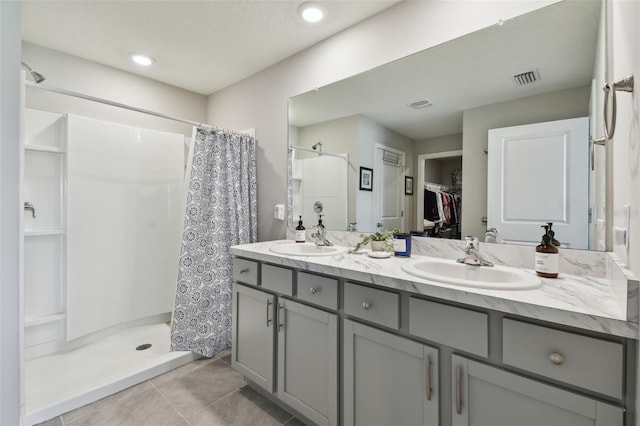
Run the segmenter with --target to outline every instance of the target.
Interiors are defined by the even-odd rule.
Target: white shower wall
[[[71,340],[120,324],[172,311],[174,298],[183,211],[184,157],[184,137],[180,135],[125,126],[68,114],[67,135],[67,233],[66,338]]]
[[[305,227],[310,228],[317,224],[318,215],[314,211],[314,203],[319,200],[323,205],[323,224],[329,229],[347,229],[347,201],[348,175],[347,171],[348,157],[345,153],[343,158],[332,156],[318,156],[312,153],[313,157],[302,159],[294,159],[293,166],[294,194],[293,213],[294,224],[298,222],[298,217],[302,216]]]
[[[25,359],[31,359],[63,351],[104,337],[124,327],[168,320],[173,303],[183,210],[184,160],[184,135],[152,131],[74,116],[27,109],[25,113],[25,165],[24,198],[35,206],[36,218],[25,210],[25,269],[24,292],[25,330]]]

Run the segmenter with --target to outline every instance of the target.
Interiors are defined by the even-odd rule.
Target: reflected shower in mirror
[[[294,97],[289,100],[289,144],[309,149],[320,140],[323,153],[348,153],[345,216],[331,222],[329,229],[344,230],[355,221],[358,231],[373,232],[385,221],[386,212],[400,214],[402,231],[425,231],[423,181],[454,187],[461,201],[456,233],[451,231],[447,236],[475,235],[482,238],[487,228],[487,166],[488,130],[493,129],[590,116],[590,139],[602,136],[596,111],[603,95],[599,81],[604,80],[604,42],[600,0],[569,1],[565,0],[450,41],[346,79]],[[594,216],[590,224],[583,232],[589,235],[589,248],[603,249],[605,218],[596,215],[604,211],[604,152],[596,147],[592,162],[586,159],[582,167],[593,171],[585,172],[584,192]],[[292,199],[300,180],[290,179],[290,225],[298,211],[311,210],[314,200]],[[403,163],[397,165],[397,176],[384,172],[387,165],[376,153],[389,150],[403,157]],[[358,187],[360,166],[373,170],[373,191],[361,191]],[[305,187],[319,185],[333,174],[332,168],[317,171],[318,183],[304,182]],[[290,152],[290,170],[298,158],[319,158],[317,154]],[[403,176],[414,178],[414,194],[405,194]],[[397,180],[401,197],[389,191],[387,176]],[[562,235],[562,218],[553,222],[558,235]],[[334,208],[325,203],[328,223]]]
[[[322,142],[316,142],[310,149],[302,146],[290,145],[289,150],[289,223],[293,219],[297,220],[301,217],[306,228],[310,228],[318,223],[319,216],[322,212],[323,223],[327,229],[341,229],[346,226],[347,218],[347,176],[348,154],[334,154],[322,151]]]

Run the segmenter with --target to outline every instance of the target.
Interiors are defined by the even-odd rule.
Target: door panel
[[[499,425],[522,426],[558,425],[569,426],[622,426],[624,409],[589,398],[462,357],[455,355],[452,358],[452,426],[494,426]]]
[[[380,425],[414,426],[419,425],[439,425],[439,417],[438,350],[346,319],[344,325],[344,425],[361,425],[365,426]]]
[[[376,228],[393,229],[403,230],[404,224],[403,212],[404,182],[404,173],[403,169],[405,158],[405,153],[388,147],[376,147],[376,170],[374,174],[375,183],[373,188],[375,200],[375,218],[378,224],[383,225]]]
[[[234,283],[232,364],[234,368],[270,392],[273,392],[274,327],[274,296],[236,283]]]
[[[553,228],[563,247],[588,249],[588,175],[589,165],[588,118],[571,119],[489,130],[487,228],[497,227],[502,239],[507,243],[537,245],[543,232],[540,226],[547,222],[553,222]]]
[[[337,407],[338,373],[337,316],[326,312],[285,299],[279,299],[278,331],[278,397],[319,425],[333,426],[337,425],[338,412]]]

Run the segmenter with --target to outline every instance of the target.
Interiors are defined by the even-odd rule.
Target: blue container
[[[396,234],[394,237],[394,255],[398,257],[411,257],[411,234]]]

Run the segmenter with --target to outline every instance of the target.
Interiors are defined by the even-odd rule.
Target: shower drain
[[[145,350],[150,348],[152,345],[148,343],[144,344],[143,344],[136,347],[136,350],[139,351]]]

